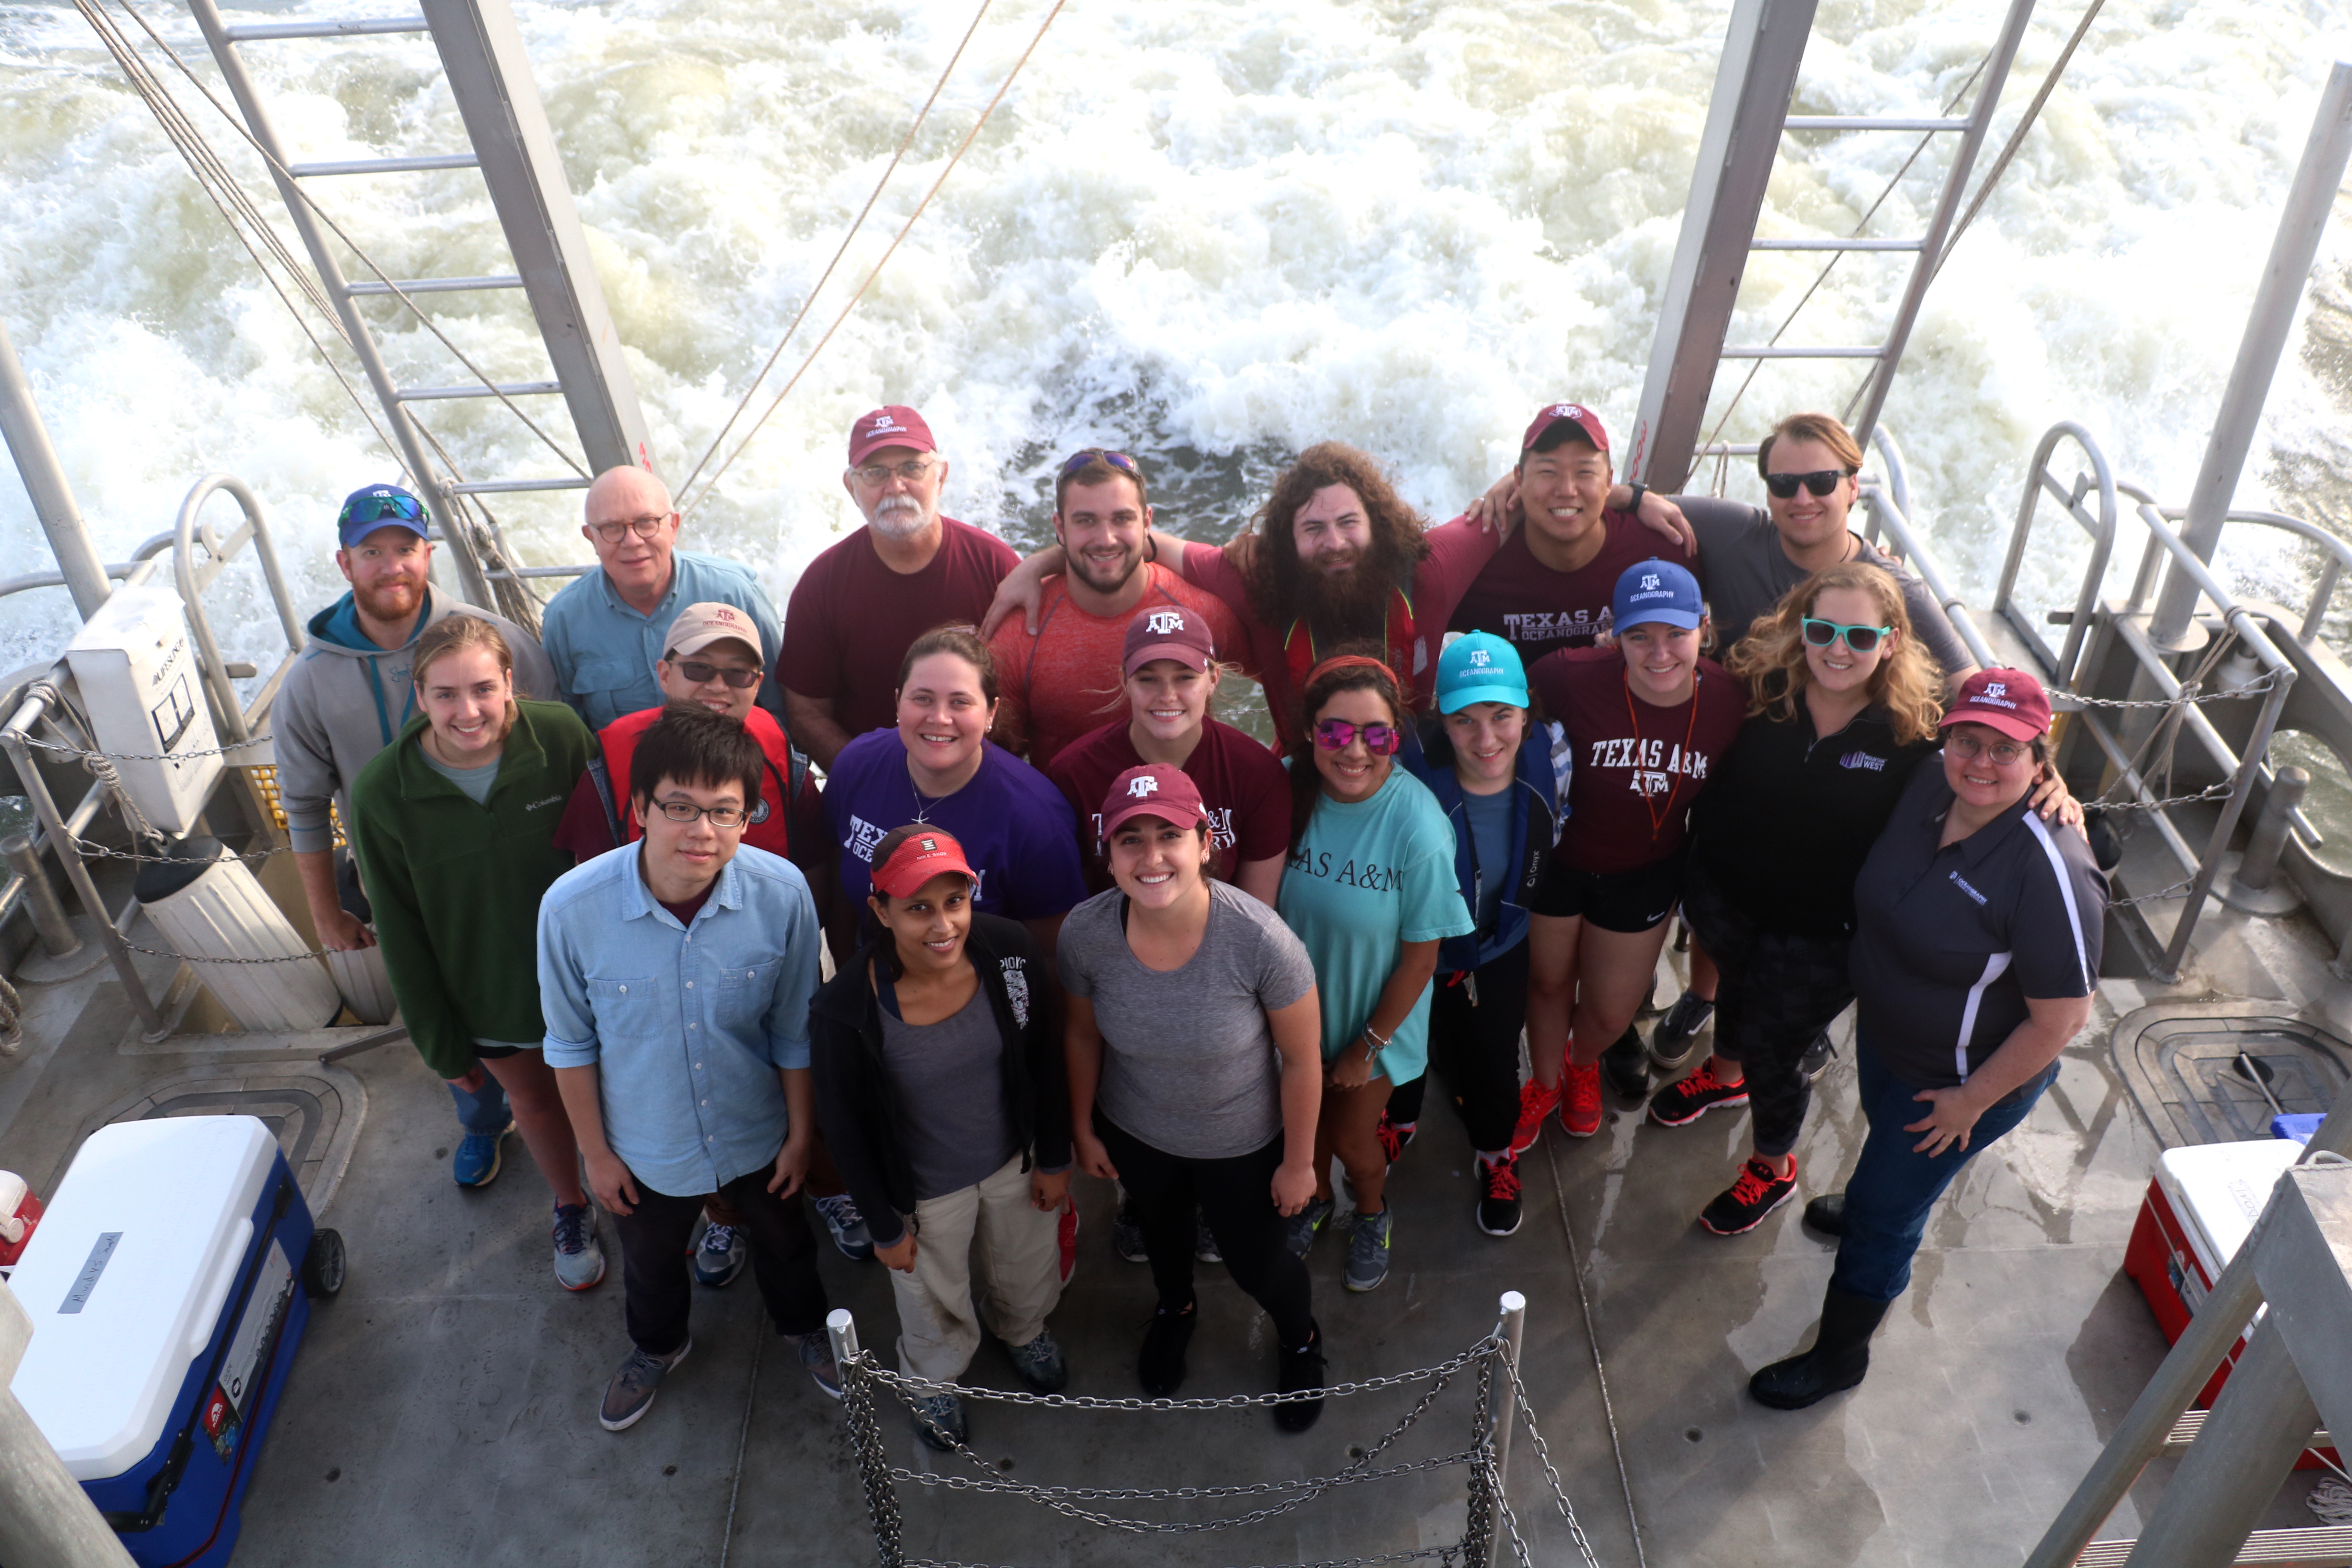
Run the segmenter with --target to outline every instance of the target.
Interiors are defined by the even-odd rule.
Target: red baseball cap
[[[2018,741],[2029,741],[2048,732],[2052,721],[2052,710],[2046,692],[2038,679],[2029,673],[2011,668],[1981,669],[1969,677],[1938,726],[1944,730],[1961,723],[1981,723]]]
[[[1522,442],[1522,454],[1533,448],[1540,438],[1556,424],[1564,420],[1573,423],[1582,431],[1599,451],[1605,455],[1611,450],[1606,432],[1596,414],[1582,405],[1571,403],[1560,403],[1549,405],[1539,411],[1526,430]]]
[[[935,877],[955,873],[975,882],[978,879],[966,859],[960,843],[950,834],[927,828],[908,835],[883,864],[875,868],[870,879],[873,886],[886,896],[894,899],[910,898]]]
[[[1121,665],[1123,676],[1130,676],[1142,665],[1158,658],[1172,658],[1192,668],[1205,671],[1215,658],[1213,631],[1203,616],[1182,605],[1166,604],[1139,610],[1129,623],[1125,636]]]
[[[1141,815],[1154,816],[1187,828],[1209,821],[1198,787],[1182,770],[1164,763],[1130,768],[1114,779],[1101,808],[1103,839],[1107,840],[1126,819]]]
[[[937,444],[925,420],[915,409],[902,405],[887,405],[859,417],[854,424],[849,440],[848,461],[851,468],[863,464],[875,450],[898,446],[918,451],[937,451]]]

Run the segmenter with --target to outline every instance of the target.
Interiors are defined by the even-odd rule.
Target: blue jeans
[[[454,1082],[446,1081],[459,1121],[469,1134],[495,1134],[504,1131],[512,1117],[504,1090],[497,1079],[485,1070],[479,1092],[469,1093]]]
[[[1892,1074],[1867,1041],[1858,1040],[1856,1054],[1861,1103],[1870,1127],[1859,1162],[1846,1187],[1843,1232],[1830,1283],[1832,1288],[1872,1301],[1893,1301],[1908,1286],[1912,1264],[1932,1206],[1973,1157],[2024,1120],[2058,1072],[2055,1063],[1999,1106],[1985,1111],[1971,1130],[1966,1152],[1950,1145],[1938,1156],[1913,1152],[1925,1134],[1904,1131],[1906,1124],[1924,1120],[1929,1105],[1912,1097],[1918,1091]]]

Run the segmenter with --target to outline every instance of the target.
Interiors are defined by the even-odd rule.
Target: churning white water
[[[1727,14],[1722,1],[1071,0],[977,144],[814,368],[691,521],[689,542],[755,563],[780,600],[804,561],[856,520],[839,484],[845,421],[885,400],[921,405],[953,458],[950,510],[1024,541],[1040,537],[1057,456],[1084,443],[1126,447],[1155,473],[1164,521],[1214,538],[1237,522],[1287,451],[1330,436],[1378,451],[1432,516],[1445,517],[1506,463],[1537,404],[1572,396],[1631,425]],[[2280,0],[2111,0],[2016,163],[1931,294],[1885,417],[1909,453],[1917,508],[1959,578],[1982,593],[1998,564],[2032,443],[2053,419],[2076,417],[2098,434],[2119,469],[2177,497],[2192,476],[2343,13]],[[396,469],[68,5],[0,6],[0,304],[107,558],[164,528],[199,474],[235,471],[268,500],[305,610],[339,588],[327,552],[337,499]],[[828,258],[971,17],[971,0],[518,0],[534,65],[667,475],[691,468]],[[303,159],[457,151],[465,143],[428,39],[248,45],[286,140]],[[1998,0],[1825,0],[1796,106],[1802,112],[1936,113],[1958,90],[1993,37]],[[2323,303],[2282,372],[2243,498],[2339,511],[2347,232],[2339,223],[2322,255]],[[478,176],[465,172],[314,183],[333,213],[395,278],[506,269]],[[788,372],[882,249],[1030,38],[1049,0],[996,0],[929,122],[781,366]],[[1901,164],[1916,138],[1857,135],[1785,142],[1765,232],[1843,234]],[[1907,258],[1846,259],[1786,341],[1846,343],[1878,336]],[[539,379],[545,361],[517,294],[436,300],[449,333],[500,379]],[[426,418],[476,478],[564,471],[495,404],[437,405]],[[1777,412],[1846,404],[1853,368],[1780,363],[1759,377],[1726,434],[1746,440]],[[0,670],[47,653],[72,625],[61,591],[0,600]],[[1735,339],[1769,334],[1822,259],[1781,254],[1752,267]],[[504,504],[499,518],[533,563],[581,558],[572,496]],[[2062,0],[2036,19],[1995,126],[1998,146],[2082,12]],[[404,383],[466,380],[440,346],[386,305],[371,306]],[[0,480],[0,576],[50,564],[21,489]],[[248,574],[218,585],[226,640],[265,658],[275,630]],[[157,52],[151,57],[267,210],[278,211],[257,162]],[[1942,174],[1940,148],[1919,162],[1870,232],[1916,234]],[[132,0],[216,88],[191,22],[164,0]],[[389,13],[362,0],[316,0],[269,16]],[[2291,574],[2291,552],[2250,552],[2242,570]],[[559,400],[536,403],[568,442]]]

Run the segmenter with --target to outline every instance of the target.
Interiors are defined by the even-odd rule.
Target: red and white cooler
[[[2266,1206],[2278,1176],[2302,1158],[2305,1145],[2294,1141],[2273,1139],[2189,1146],[2163,1152],[2127,1246],[2125,1268],[2147,1301],[2168,1343],[2176,1343]],[[2198,1397],[2198,1406],[2210,1408],[2246,1344],[2242,1333]],[[2306,1451],[2297,1468],[2317,1468],[2321,1461]]]
[[[10,1280],[35,1329],[11,1387],[138,1562],[147,1568],[208,1568],[227,1562],[237,1533],[239,1504],[309,1314],[306,1294],[327,1294],[341,1284],[341,1243],[332,1231],[318,1231],[268,1125],[251,1116],[202,1116],[135,1121],[101,1127],[79,1150]]]

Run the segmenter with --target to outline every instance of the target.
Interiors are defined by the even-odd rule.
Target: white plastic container
[[[380,946],[373,946],[351,952],[328,951],[325,962],[344,1003],[362,1024],[375,1026],[388,1024],[398,1009]]]
[[[327,1026],[342,1006],[337,985],[244,863],[223,854],[220,858],[143,868],[136,888],[145,912],[168,948],[193,961],[200,979],[225,1010],[247,1032],[294,1032]],[[255,963],[220,961],[273,958],[295,961]]]
[[[153,826],[177,837],[193,829],[223,768],[214,721],[205,701],[179,595],[157,584],[118,587],[74,636],[65,652],[100,750],[120,759],[114,763],[130,794]]]
[[[2283,1140],[2258,1140],[2168,1149],[2159,1157],[2157,1180],[2194,1252],[2203,1294],[2239,1250],[2268,1202],[2278,1176],[2296,1163],[2304,1152],[2303,1144]]]

